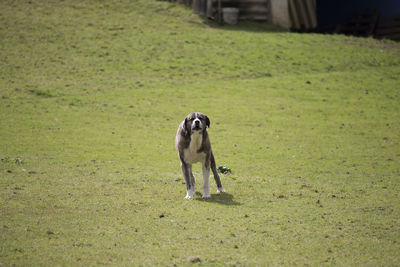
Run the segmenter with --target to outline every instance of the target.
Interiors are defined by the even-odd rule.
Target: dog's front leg
[[[194,197],[194,191],[195,193],[194,186],[194,179],[192,179],[191,165],[184,162],[181,162],[181,166],[187,189],[187,194],[185,198],[188,199],[190,199]]]
[[[210,197],[209,188],[209,181],[210,169],[210,165],[208,164],[203,164],[202,168],[203,176],[203,190],[202,197],[204,198],[208,198]]]
[[[195,190],[195,178],[192,171],[192,165],[190,164],[188,164],[188,166],[190,177],[190,186],[193,194],[194,196]]]

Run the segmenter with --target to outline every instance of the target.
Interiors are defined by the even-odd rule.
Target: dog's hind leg
[[[221,181],[218,172],[217,172],[215,160],[212,152],[211,151],[210,161],[211,165],[211,169],[213,173],[214,178],[217,186],[217,192],[220,193],[225,192],[225,191],[221,183]]]

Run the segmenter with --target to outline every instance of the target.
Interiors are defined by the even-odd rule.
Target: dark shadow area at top
[[[279,26],[271,24],[272,23],[253,21],[238,21],[238,23],[234,25],[232,25],[224,23],[219,23],[215,21],[211,20],[207,18],[201,17],[202,21],[203,19],[203,24],[204,24],[212,28],[229,31],[239,31],[254,32],[265,33],[270,32],[274,33],[283,32],[289,32],[289,31]]]

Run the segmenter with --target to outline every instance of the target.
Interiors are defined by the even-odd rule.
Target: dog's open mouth
[[[191,128],[193,129],[191,130],[197,131],[201,130],[201,127],[199,126],[195,126]]]

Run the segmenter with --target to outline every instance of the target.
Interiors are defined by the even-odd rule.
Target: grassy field
[[[400,44],[387,41],[331,35],[289,33],[268,24],[241,23],[237,26],[219,26],[200,18],[182,5],[151,0],[117,1],[3,1],[0,6],[0,266],[140,265],[275,266],[285,265],[400,266]],[[185,187],[174,145],[174,138],[178,124],[190,111],[201,111],[211,118],[210,135],[217,164],[230,167],[233,173],[220,176],[227,194],[216,194],[216,187],[211,178],[212,199],[203,200],[199,191],[193,200],[185,200]],[[193,168],[199,185],[202,181],[200,165]]]

